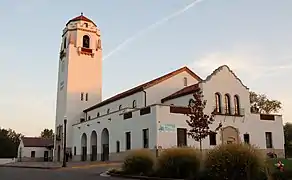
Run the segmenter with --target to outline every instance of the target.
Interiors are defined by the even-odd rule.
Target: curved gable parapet
[[[214,76],[222,70],[223,70],[224,67],[226,67],[231,74],[240,82],[240,84],[248,90],[250,89],[245,85],[244,85],[242,81],[227,65],[223,65],[214,70],[211,74],[207,76],[205,80],[201,81],[204,83],[208,81]]]

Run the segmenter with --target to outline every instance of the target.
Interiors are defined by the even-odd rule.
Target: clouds
[[[191,67],[195,71],[205,76],[209,75],[213,70],[222,65],[227,65],[239,75],[242,79],[247,80],[251,82],[258,80],[261,78],[265,78],[276,74],[283,73],[283,71],[292,70],[292,55],[290,60],[289,58],[284,59],[279,55],[274,57],[272,56],[259,46],[253,45],[238,45],[228,50],[223,51],[211,52],[204,55],[199,59],[192,62],[187,66]]]

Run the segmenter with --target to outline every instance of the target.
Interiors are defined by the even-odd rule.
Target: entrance
[[[57,161],[60,162],[61,150],[61,149],[59,144],[57,151]]]
[[[109,145],[107,144],[103,144],[102,149],[101,160],[104,161],[108,161],[109,159]]]
[[[81,161],[87,161],[87,147],[82,147],[82,152]]]
[[[44,151],[44,161],[47,162],[48,162],[49,158],[49,152],[48,151]]]
[[[222,129],[222,143],[225,144],[235,144],[240,143],[239,133],[237,129],[231,126],[228,126]]]
[[[109,159],[109,133],[108,129],[104,128],[101,134],[101,161],[108,161]]]
[[[81,138],[81,149],[82,147],[81,161],[86,161],[87,159],[87,137],[85,133],[84,132]]]

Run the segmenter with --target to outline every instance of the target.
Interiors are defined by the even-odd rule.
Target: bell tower
[[[73,153],[72,144],[73,138],[72,129],[72,125],[80,122],[83,114],[83,110],[101,101],[102,96],[102,51],[100,35],[100,31],[94,22],[86,17],[81,12],[81,15],[70,20],[68,22],[62,32],[62,39],[59,57],[57,100],[56,107],[55,133],[56,135],[54,143],[54,161],[62,161],[63,156],[64,124],[64,119],[67,119],[66,150]]]

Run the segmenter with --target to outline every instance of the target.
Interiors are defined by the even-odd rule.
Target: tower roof
[[[91,20],[85,16],[84,16],[82,12],[81,15],[76,17],[72,19],[67,22],[66,26],[70,23],[76,21],[84,21],[92,23],[96,26],[96,24]]]

